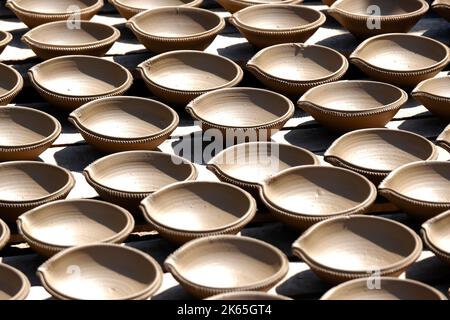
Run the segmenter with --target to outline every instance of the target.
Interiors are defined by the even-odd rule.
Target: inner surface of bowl
[[[377,6],[380,10],[379,15],[377,11],[374,15],[378,16],[401,15],[411,13],[416,11],[420,9],[423,5],[420,1],[414,0],[392,0],[388,1],[380,0],[344,0],[346,1],[337,2],[333,7],[353,14],[364,15],[368,15],[368,8],[371,6]]]
[[[173,229],[192,231],[201,231],[222,228],[233,225],[250,211],[252,202],[250,198],[238,188],[222,183],[202,182],[198,181],[177,184],[153,194],[150,199],[144,201],[147,213],[150,217],[158,223]]]
[[[41,112],[27,108],[15,107],[9,108],[0,108],[0,146],[19,146],[37,143],[55,133],[57,129],[57,124],[47,115]]]
[[[1,73],[0,82],[0,95],[4,95],[11,91],[18,84],[19,78],[18,80],[18,75],[12,71],[9,67],[5,65],[0,63],[0,75]]]
[[[43,25],[34,29],[27,34],[34,41],[44,44],[66,46],[84,45],[107,39],[114,35],[114,29],[106,25],[87,21],[80,21],[79,28],[69,28],[66,21],[58,22]]]
[[[260,142],[256,143],[247,143],[241,144],[228,148],[210,162],[221,169],[219,170],[232,178],[249,183],[257,183],[282,170],[293,167],[302,165],[315,164],[316,162],[314,155],[302,149],[293,147],[289,145],[273,143]]]
[[[266,199],[278,207],[291,212],[313,215],[324,215],[335,214],[351,210],[369,199],[373,191],[370,184],[362,177],[346,170],[332,167],[318,166],[304,166],[281,174],[271,179],[264,187],[264,195]]]
[[[0,42],[3,41],[8,37],[8,33],[7,33],[4,31],[0,31]]]
[[[158,276],[158,271],[144,256],[124,247],[116,245],[90,245],[70,249],[63,254],[60,254],[47,261],[45,271],[45,281],[53,290],[67,297],[78,299],[122,299],[139,293],[143,294],[155,280]],[[77,271],[73,266],[77,266],[81,271],[78,276],[72,274]]]
[[[185,180],[189,178],[193,175],[193,166],[186,161],[176,164],[170,155],[158,152],[136,151],[129,152],[124,152],[105,157],[90,165],[89,174],[93,180],[102,185],[112,189],[128,192],[153,192],[169,184]]]
[[[192,104],[197,116],[211,123],[220,124],[221,126],[238,127],[248,127],[257,126],[275,121],[289,112],[290,105],[287,99],[282,96],[271,91],[251,88],[229,88],[211,92],[202,96]]]
[[[443,77],[433,78],[425,81],[419,86],[418,91],[424,92],[433,95],[440,97],[450,98],[450,76],[445,76],[447,77]]]
[[[273,76],[284,79],[294,81],[307,81],[327,77],[340,70],[345,62],[343,57],[330,49],[320,46],[316,46],[291,44],[289,45],[278,45],[265,49],[254,59],[252,63],[257,66],[263,71]]]
[[[34,77],[37,83],[44,88],[57,94],[72,96],[87,96],[104,94],[114,90],[126,83],[128,76],[127,72],[121,67],[115,63],[97,57],[79,56],[66,56],[48,60],[38,65],[39,66],[34,73]]]
[[[359,57],[374,66],[384,69],[396,71],[410,71],[429,68],[440,62],[447,57],[448,53],[446,49],[442,45],[430,39],[423,37],[398,34],[389,34],[374,38],[368,40],[365,45],[358,53]]]
[[[154,60],[147,71],[151,80],[161,86],[177,90],[193,91],[210,90],[227,84],[236,78],[238,70],[230,61],[218,56],[201,52],[183,51],[178,51],[158,56],[159,58]]]
[[[305,7],[297,6],[288,6],[290,5],[282,6],[266,6],[251,7],[235,14],[235,15],[239,22],[254,28],[272,30],[279,30],[297,28],[317,21],[320,17],[320,13],[314,10]]]
[[[429,222],[426,232],[426,236],[432,244],[442,251],[450,254],[450,215],[448,211],[434,218],[430,224]]]
[[[13,270],[2,263],[0,263],[0,300],[8,300],[14,297],[22,290],[24,285],[23,280],[18,273],[14,272]]]
[[[176,259],[177,271],[187,280],[193,283],[207,287],[222,288],[238,287],[249,286],[265,280],[280,271],[283,264],[283,260],[271,250],[257,242],[240,239],[240,236],[221,240],[212,240],[198,243],[194,246],[192,246]]]
[[[358,216],[341,218],[329,220],[314,229],[302,243],[302,248],[307,255],[316,262],[324,266],[337,270],[355,272],[386,269],[400,262],[413,253],[416,248],[416,240],[411,232],[404,227],[386,219],[372,217]]]
[[[52,0],[14,0],[19,6],[25,9],[33,12],[37,12],[47,14],[66,14],[69,7],[77,7],[83,9],[92,6],[97,3],[97,0],[60,0],[56,1]]]
[[[22,230],[26,235],[44,243],[59,246],[72,246],[85,244],[100,241],[104,241],[115,236],[126,228],[129,222],[128,217],[119,207],[114,206],[98,201],[85,201],[81,200],[73,201],[64,201],[54,202],[40,207],[25,215],[20,217]]]
[[[144,14],[142,14],[133,19],[141,30],[151,35],[162,37],[176,37],[191,36],[208,31],[218,26],[220,22],[220,17],[206,10],[202,10],[197,8],[184,8],[162,8],[157,10],[149,11]]]
[[[351,132],[339,138],[327,152],[325,156],[330,155],[337,157],[355,166],[362,168],[367,168],[379,171],[391,171],[402,165],[416,161],[428,159],[434,152],[433,147],[426,139],[408,132],[399,130],[379,129],[364,129]]]
[[[180,6],[185,5],[193,1],[191,0],[115,0],[119,3],[133,8],[144,9],[152,9],[160,7],[171,6]]]
[[[88,130],[97,134],[114,138],[130,138],[147,137],[158,133],[172,125],[176,120],[176,115],[165,105],[154,100],[132,97],[114,97],[95,101],[78,110],[77,115],[78,121]]]
[[[66,185],[70,179],[68,173],[61,168],[54,166],[38,162],[24,161],[19,162],[6,162],[0,165],[0,175],[3,179],[0,179],[0,200],[16,202],[29,201],[48,196],[58,191]]]
[[[421,201],[434,202],[443,202],[450,203],[450,162],[436,161],[431,161],[427,162],[417,162],[401,168],[394,173],[391,177],[386,180],[387,187],[409,198]]]
[[[363,111],[376,109],[394,103],[403,97],[402,91],[396,87],[385,83],[368,81],[340,81],[322,85],[312,89],[302,96],[301,100],[308,101],[328,109],[343,111]]]
[[[329,300],[437,300],[441,298],[441,295],[431,287],[429,287],[421,283],[411,280],[400,279],[388,277],[383,277],[379,279],[379,287],[375,289],[368,287],[368,279],[357,279],[342,284],[329,291],[322,299]]]

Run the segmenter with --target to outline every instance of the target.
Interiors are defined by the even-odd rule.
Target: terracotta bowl
[[[56,200],[65,198],[74,186],[75,182],[71,173],[67,170],[58,166],[35,161],[12,161],[8,162],[0,163],[0,177],[0,206],[1,218],[8,223],[13,224],[19,215],[40,205]]]
[[[104,98],[92,101],[75,110],[70,114],[69,119],[76,127],[86,141],[98,149],[104,152],[115,152],[131,150],[155,150],[161,143],[165,141],[176,128],[179,122],[179,118],[176,112],[166,105],[155,100],[137,97],[126,97],[122,96]]]
[[[137,66],[144,81],[151,92],[162,100],[172,104],[183,106],[183,107],[193,99],[207,92],[222,88],[237,86],[243,77],[243,71],[238,65],[227,58],[198,51],[181,50],[161,54],[151,58]]]
[[[104,97],[121,95],[128,90],[134,80],[130,72],[120,64],[97,57],[77,55],[53,58],[34,66],[27,71],[32,84],[39,94],[50,103],[57,107],[67,111],[71,111],[90,101]]]
[[[94,162],[84,169],[83,173],[88,183],[97,191],[101,198],[109,202],[112,202],[128,209],[135,215],[141,201],[150,194],[170,184],[187,180],[195,180],[197,176],[197,171],[194,165],[188,161],[180,157],[156,151],[127,151],[106,156]]]
[[[220,130],[224,140],[234,136],[244,139],[244,141],[269,140],[272,135],[284,126],[285,123],[293,116],[295,109],[294,104],[287,98],[277,93],[263,89],[239,87],[240,88],[227,88],[213,91],[202,95],[189,103],[186,108],[189,114],[196,120],[200,121],[204,131],[209,130]]]
[[[193,295],[200,298],[205,298],[213,295],[235,291],[267,291],[286,276],[289,267],[287,257],[278,249],[260,240],[246,237],[227,235],[220,235],[192,240],[181,247],[169,256],[164,263],[164,266],[185,289]]]
[[[101,23],[86,21],[77,21],[79,28],[69,28],[66,21],[55,21],[39,26],[26,33],[22,37],[22,41],[28,45],[35,53],[38,57],[44,60],[60,56],[77,54],[97,56],[104,56],[114,43],[120,36],[120,32],[114,27]]]
[[[362,129],[347,133],[342,136],[335,141],[324,154],[324,160],[335,166],[343,167],[357,172],[365,176],[377,185],[393,170],[405,164],[422,160],[435,160],[438,156],[436,148],[431,142],[421,136],[408,131],[379,128],[373,129]]]
[[[39,110],[23,107],[13,106],[15,107],[6,107],[0,108],[0,161],[27,160],[34,160],[43,152],[52,145],[61,133],[61,125],[57,119]]]
[[[450,60],[450,51],[445,45],[437,41],[427,37],[409,34],[394,33],[375,36],[366,40],[360,44],[350,56],[349,60],[370,77],[376,80],[389,83],[400,86],[413,87],[423,80],[434,77],[447,65]]]
[[[437,13],[448,21],[450,22],[450,1],[448,0],[436,0],[431,4],[431,8]]]
[[[24,82],[22,77],[19,72],[7,65],[0,63],[0,74],[2,75],[0,78],[0,105],[6,105],[12,101],[19,93],[22,90]]]
[[[412,91],[411,95],[420,102],[431,112],[435,115],[444,120],[450,121],[450,76],[441,77],[428,79],[423,81]]]
[[[351,81],[341,81],[323,84],[309,90],[302,96],[298,102],[298,106],[308,113],[319,122],[328,128],[334,131],[345,132],[365,128],[384,127],[395,115],[399,110],[408,100],[408,94],[403,90],[395,86],[380,82],[370,81],[353,80]]]
[[[429,8],[428,3],[424,0],[392,0],[388,1],[380,0],[342,0],[334,3],[326,12],[337,20],[342,26],[358,38],[366,38],[380,34],[391,33],[406,33],[425,15]],[[379,7],[379,13],[369,9],[372,5]]]
[[[450,151],[450,125],[448,126],[447,126],[445,130],[441,133],[437,139],[437,144],[448,151],[449,153]]]
[[[228,19],[250,43],[259,48],[290,42],[298,42],[303,43],[317,31],[317,29],[325,23],[326,19],[324,14],[314,9],[304,6],[281,4],[269,4],[263,5],[250,6],[235,13]]]
[[[429,249],[433,251],[436,256],[448,264],[450,264],[450,210],[438,215],[425,222],[422,226],[421,232],[424,242]]]
[[[293,300],[293,299],[281,295],[271,294],[263,292],[261,292],[243,291],[245,292],[234,292],[221,294],[210,297],[205,300],[245,300],[249,301],[258,300]]]
[[[12,41],[13,37],[10,33],[6,31],[0,30],[0,54],[2,53],[8,44]]]
[[[223,8],[231,13],[233,13],[248,7],[251,6],[265,4],[298,4],[303,2],[303,0],[217,0],[217,1]]]
[[[321,300],[448,300],[443,293],[428,285],[415,280],[405,279],[400,279],[393,277],[379,277],[377,284],[372,278],[358,279],[350,280],[335,287],[326,292],[321,298]]]
[[[24,300],[28,296],[30,289],[30,284],[28,279],[23,273],[16,269],[4,263],[0,263],[0,300]]]
[[[321,84],[338,80],[343,77],[348,68],[348,61],[343,55],[336,51],[327,47],[318,45],[308,45],[296,43],[287,43],[269,47],[260,51],[252,58],[247,63],[246,68],[260,81],[271,90],[284,94],[288,96],[297,98],[309,89]]]
[[[307,165],[320,164],[320,160],[312,153],[308,150],[291,145],[272,142],[251,142],[238,144],[227,148],[219,153],[208,162],[207,167],[212,172],[222,181],[231,183],[246,190],[259,200],[259,184],[266,179],[279,172],[292,167]]]
[[[247,224],[252,220],[256,212],[256,203],[249,193],[235,186],[220,182],[198,181],[191,181],[172,184],[157,191],[143,200],[140,206],[145,218],[159,233],[163,237],[173,242],[181,244],[197,238],[222,234],[236,234]]]
[[[134,227],[134,220],[130,213],[121,207],[105,202],[96,200],[80,199],[75,200],[66,200],[56,201],[40,206],[25,213],[18,218],[17,223],[19,232],[32,249],[44,256],[51,256],[61,251],[70,247],[100,242],[103,243],[120,243],[124,241],[132,231]]]
[[[152,9],[169,6],[186,7],[198,7],[202,4],[203,0],[108,0],[124,18],[129,19],[135,15],[149,9]]]
[[[136,249],[115,244],[91,244],[63,250],[48,260],[38,268],[37,273],[43,286],[53,297],[63,300],[144,300],[152,296],[161,286],[163,273],[160,266],[152,257]]]
[[[0,219],[0,250],[4,248],[7,244],[10,238],[10,230],[7,225],[4,221]]]
[[[371,206],[375,202],[377,194],[376,187],[363,176],[349,170],[328,166],[306,165],[285,170],[267,179],[260,184],[260,196],[266,206],[275,218],[296,229],[304,230],[318,222],[338,216],[344,216],[367,213]]]
[[[335,2],[338,0],[322,0],[322,4],[323,3],[326,5],[330,6]]]
[[[161,8],[148,10],[135,16],[128,21],[127,25],[133,32],[139,41],[150,51],[155,53],[159,53],[176,50],[203,50],[207,48],[225,26],[225,19],[210,11],[193,7],[163,7]]]
[[[20,20],[30,28],[32,28],[48,22],[59,21],[69,21],[75,17],[77,20],[90,20],[103,6],[103,0],[39,0],[37,4],[37,0],[7,0],[6,5]]]
[[[403,211],[417,219],[422,220],[426,220],[446,210],[450,210],[450,162],[440,161],[420,161],[401,166],[389,174],[385,180],[379,185],[379,193],[385,197]]]
[[[379,272],[380,276],[398,276],[417,260],[422,250],[422,243],[420,237],[412,230],[400,223],[389,219],[372,216],[356,215],[357,216],[338,217],[321,222],[308,229],[293,245],[293,252],[305,262],[320,278],[329,283],[336,284],[353,279],[368,277],[374,272]]]

